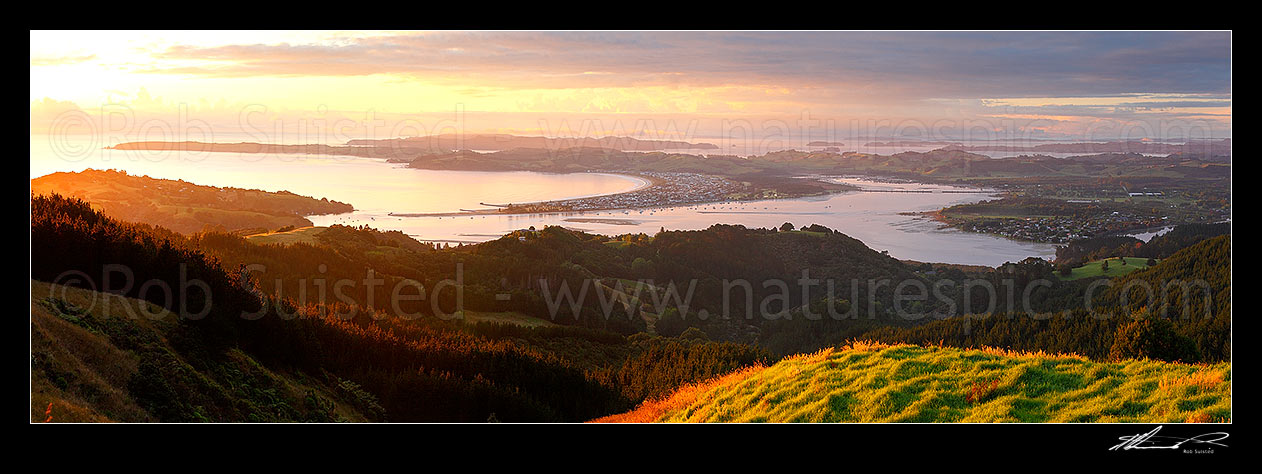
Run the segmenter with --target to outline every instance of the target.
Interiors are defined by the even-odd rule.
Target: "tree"
[[[817,224],[812,224],[802,228],[800,230],[812,232],[831,233],[832,230],[824,226]]]
[[[793,231],[795,227],[794,226],[794,225],[788,222],[783,223],[779,228],[780,231]]]
[[[681,333],[679,337],[682,339],[695,340],[708,341],[709,339],[708,335],[700,329],[695,327],[690,327]]]
[[[1150,258],[1147,259],[1146,264],[1147,266],[1152,267],[1150,266],[1155,266],[1157,263],[1156,259],[1150,257]]]
[[[1104,260],[1101,264],[1101,271],[1104,272],[1108,272],[1108,260]]]
[[[660,315],[658,320],[655,324],[655,329],[657,334],[668,337],[672,337],[677,336],[684,332],[689,326],[676,308],[666,308]]]
[[[633,260],[631,267],[633,271],[638,275],[643,275],[652,269],[652,262],[642,257],[638,257]]]
[[[1148,358],[1168,361],[1197,362],[1200,358],[1200,354],[1193,340],[1176,332],[1174,324],[1170,320],[1163,318],[1146,317],[1146,318],[1126,323],[1118,327],[1114,340],[1109,352],[1109,358],[1114,360]]]

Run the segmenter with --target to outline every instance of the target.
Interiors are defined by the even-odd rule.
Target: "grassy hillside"
[[[504,312],[493,312],[465,310],[456,314],[456,318],[470,324],[485,323],[509,324],[532,328],[535,327],[553,327],[558,325],[550,321],[540,318],[510,311]]]
[[[1115,277],[1128,274],[1137,270],[1148,268],[1147,261],[1149,259],[1134,257],[1112,257],[1110,258],[1102,259],[1089,262],[1079,267],[1073,268],[1069,276],[1056,275],[1062,280],[1073,280],[1103,276]],[[1103,268],[1103,261],[1108,261],[1108,269],[1106,272]],[[1123,266],[1118,258],[1124,258],[1127,263]]]
[[[95,208],[112,217],[126,221],[147,223],[187,234],[201,231],[207,228],[231,231],[242,229],[271,229],[312,226],[311,222],[302,216],[349,212],[354,209],[349,204],[297,195],[289,192],[268,192],[260,190],[203,186],[179,180],[154,179],[147,176],[134,176],[122,171],[89,169],[78,173],[59,172],[30,180],[31,194],[36,195],[55,193],[90,201]]]
[[[353,384],[328,374],[312,374],[296,371],[282,373],[266,368],[245,352],[233,348],[222,357],[189,359],[174,347],[172,340],[178,340],[178,316],[146,301],[31,280],[31,329],[32,363],[31,422],[270,421],[369,421],[383,414],[376,401]]]
[[[288,245],[295,243],[302,243],[315,244],[320,242],[316,237],[326,230],[328,227],[319,227],[309,226],[295,229],[255,234],[244,236],[251,243],[265,245],[271,244]]]
[[[1016,353],[992,349],[970,350],[954,348],[856,343],[850,346],[787,358],[772,366],[747,368],[707,382],[686,386],[668,397],[644,403],[634,411],[594,420],[598,422],[1144,422],[1149,423],[1231,421],[1231,364],[1195,365],[1138,360],[1110,363],[1094,362],[1072,355]]]

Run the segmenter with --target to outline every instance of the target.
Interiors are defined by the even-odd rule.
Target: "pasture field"
[[[1122,265],[1117,256],[1109,258],[1093,261],[1072,269],[1070,276],[1063,276],[1058,273],[1055,275],[1062,280],[1073,280],[1103,276],[1114,277],[1125,275],[1134,271],[1149,268],[1147,264],[1147,259],[1138,257],[1124,257],[1126,264]],[[1106,259],[1108,262],[1108,271],[1103,270],[1103,263]]]
[[[1184,364],[1145,360],[1097,362],[1074,355],[1011,352],[999,349],[970,349],[855,343],[845,347],[789,357],[769,367],[751,367],[705,382],[685,386],[666,398],[646,402],[631,412],[593,420],[599,422],[1126,422],[1157,423],[1231,421],[1231,364]]]

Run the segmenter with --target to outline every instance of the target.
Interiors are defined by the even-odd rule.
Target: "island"
[[[709,143],[695,143],[673,140],[649,140],[618,136],[595,138],[586,137],[566,138],[555,138],[539,136],[522,136],[503,134],[441,134],[428,136],[384,139],[360,139],[348,141],[346,145],[360,147],[381,147],[460,150],[500,151],[518,148],[550,149],[555,150],[569,148],[597,148],[626,151],[680,150],[685,149],[696,150],[719,149],[716,145]]]

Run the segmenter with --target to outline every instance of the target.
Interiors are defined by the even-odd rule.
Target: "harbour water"
[[[777,227],[788,221],[798,227],[817,224],[840,231],[879,251],[887,251],[896,258],[923,261],[994,266],[1032,256],[1051,258],[1056,253],[1053,245],[1019,241],[943,227],[940,223],[917,213],[987,199],[988,194],[943,192],[965,189],[916,183],[898,184],[874,183],[853,178],[840,178],[835,181],[884,190],[904,189],[930,192],[901,193],[856,191],[808,198],[718,203],[647,209],[632,209],[560,214],[444,216],[440,217],[400,217],[365,211],[336,215],[309,217],[318,225],[366,225],[403,231],[420,240],[453,243],[471,243],[494,239],[514,230],[552,225],[606,235],[633,233],[653,234],[661,230],[700,230],[715,224],[737,224],[752,228]]]
[[[818,197],[560,214],[399,217],[389,213],[439,213],[484,208],[481,203],[521,203],[625,192],[647,184],[638,178],[608,173],[577,173],[569,174],[417,170],[375,159],[337,156],[159,152],[125,152],[92,148],[74,157],[33,137],[31,144],[31,178],[59,171],[80,171],[84,169],[120,169],[131,173],[166,179],[181,179],[197,184],[291,192],[350,203],[357,209],[353,213],[308,217],[317,225],[365,225],[384,230],[399,230],[425,242],[472,243],[494,239],[516,229],[554,225],[606,235],[704,229],[714,224],[737,224],[752,227],[778,227],[786,221],[800,227],[815,223],[838,230],[896,258],[923,261],[994,266],[1032,256],[1048,258],[1054,256],[1054,246],[944,228],[939,223],[917,213],[989,198],[985,193],[948,193],[965,189],[915,183],[881,183],[851,178],[836,179],[868,189],[930,191],[909,193],[855,191]]]

